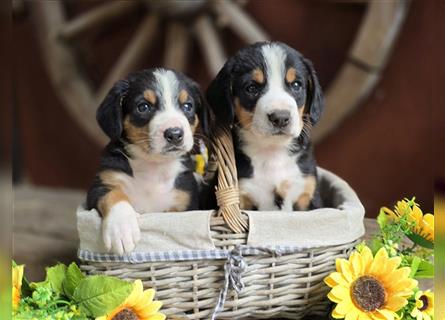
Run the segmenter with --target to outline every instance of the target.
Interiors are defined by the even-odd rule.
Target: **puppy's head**
[[[148,154],[157,155],[176,156],[184,154],[190,151],[194,144],[194,132],[200,124],[204,132],[207,132],[207,110],[198,85],[184,75],[171,70],[161,69],[150,69],[131,74],[124,80],[119,80],[108,93],[97,112],[97,121],[105,133],[113,140],[120,139]]]
[[[320,86],[311,62],[303,57],[300,53],[284,44],[277,42],[262,42],[247,47],[241,50],[226,63],[210,86],[207,92],[207,99],[217,119],[225,125],[234,123],[242,129],[257,136],[288,140],[299,136],[305,126],[311,127],[319,120],[324,103]]]

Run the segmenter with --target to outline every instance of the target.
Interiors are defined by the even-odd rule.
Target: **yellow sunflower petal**
[[[142,310],[139,310],[138,312],[141,316],[143,319],[148,318],[151,316],[152,316],[158,312],[162,306],[162,303],[159,301],[154,301],[148,306]]]
[[[372,274],[376,274],[383,273],[383,269],[388,258],[388,254],[385,248],[381,248],[376,254],[373,261],[369,271]]]
[[[344,259],[337,259],[337,262],[336,262],[340,272],[348,282],[352,282],[354,278],[353,275],[349,261],[348,261]]]
[[[355,307],[350,299],[344,299],[346,300],[342,300],[340,303],[339,302],[335,308],[335,310],[336,314],[343,315],[345,315],[351,311]]]
[[[143,285],[141,280],[135,280],[133,284],[133,289],[132,291],[125,301],[124,304],[128,304],[131,306],[135,305],[139,302],[139,298],[143,291]]]
[[[331,314],[333,318],[338,319],[344,319],[345,315],[343,314],[339,314],[334,310],[336,309],[334,309]]]
[[[350,296],[350,291],[345,287],[339,285],[335,287],[330,291],[330,295],[334,297],[339,301],[341,301],[345,299]]]
[[[361,256],[358,252],[353,252],[350,257],[350,264],[355,277],[362,275],[363,271],[363,265],[362,261]]]
[[[390,320],[394,320],[394,313],[388,310],[384,309],[378,309],[375,311],[381,315],[382,315],[382,319]]]
[[[397,296],[389,296],[389,297],[386,304],[385,303],[385,308],[391,311],[397,312],[399,310],[407,304],[407,299],[403,297]]]
[[[371,249],[368,247],[364,247],[362,250],[361,255],[363,262],[362,261],[363,267],[363,272],[364,274],[368,273],[373,261],[373,255]]]
[[[356,309],[351,310],[347,315],[346,313],[345,320],[361,320],[363,319],[359,318],[359,311]]]
[[[163,314],[159,313],[152,315],[147,319],[150,320],[165,320],[166,318],[167,317]]]
[[[96,317],[95,320],[107,320],[107,317],[105,316],[99,316],[101,317]]]

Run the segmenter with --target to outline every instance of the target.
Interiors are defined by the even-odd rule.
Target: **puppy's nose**
[[[177,145],[181,144],[183,140],[184,132],[182,128],[177,127],[173,127],[173,128],[166,129],[164,132],[164,136],[167,141],[172,144]]]
[[[274,127],[279,128],[283,128],[287,126],[289,124],[290,120],[290,112],[287,110],[279,110],[272,113],[268,114],[268,118]]]

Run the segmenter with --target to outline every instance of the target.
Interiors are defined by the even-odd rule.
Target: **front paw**
[[[106,250],[121,255],[133,251],[140,238],[140,231],[137,219],[139,215],[128,202],[119,202],[112,207],[103,221],[102,228],[103,239]]]

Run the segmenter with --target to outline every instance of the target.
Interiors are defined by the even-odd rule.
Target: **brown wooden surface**
[[[389,205],[401,197],[415,195],[426,211],[432,210],[433,162],[444,157],[445,149],[435,144],[432,134],[431,108],[437,105],[434,119],[438,122],[444,111],[438,107],[445,100],[438,71],[442,67],[440,49],[444,49],[445,41],[438,40],[436,33],[442,21],[439,16],[444,2],[414,0],[392,57],[374,93],[341,127],[316,147],[316,155],[319,164],[337,173],[350,183],[362,200],[370,217],[375,216],[380,205]],[[100,151],[72,120],[62,106],[49,81],[36,40],[31,10],[14,22],[13,53],[14,85],[23,168],[27,180],[37,185],[86,189],[91,181],[97,167]],[[250,1],[246,8],[268,32],[272,39],[284,41],[299,49],[314,62],[324,88],[328,85],[347,57],[348,50],[364,12],[363,4],[339,3],[332,1],[307,1],[280,0],[276,1]],[[88,37],[81,37],[76,44],[81,57],[86,60],[87,70],[97,86],[105,76],[141,20],[136,17],[127,23],[115,23],[105,30],[94,32]],[[190,49],[190,56],[196,58],[186,71],[205,87],[210,79],[201,66],[202,59],[194,44]],[[162,64],[163,55],[162,28],[153,41],[157,42],[143,64],[146,67]],[[69,1],[68,16],[74,16],[96,4],[89,1]],[[228,53],[232,54],[241,43],[228,30],[222,37],[228,45]],[[438,162],[437,172],[445,177],[445,167]],[[443,129],[436,125],[435,136],[443,135]]]

